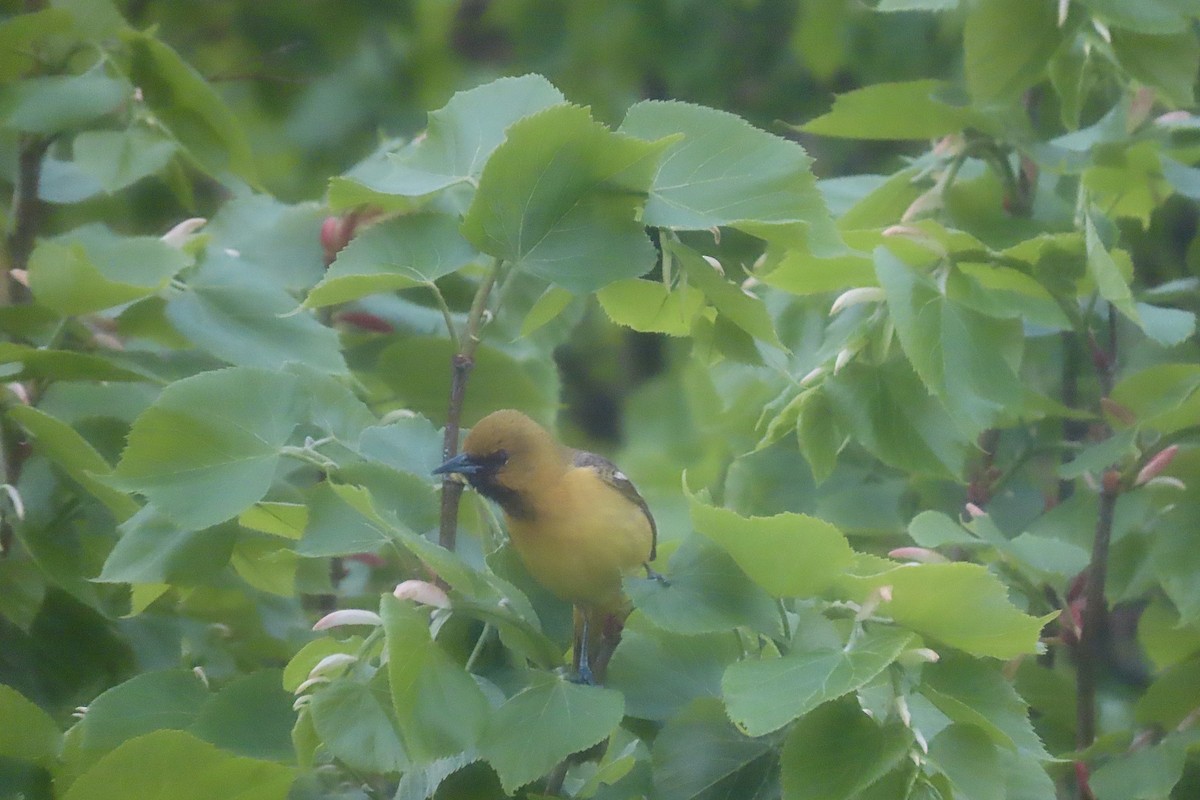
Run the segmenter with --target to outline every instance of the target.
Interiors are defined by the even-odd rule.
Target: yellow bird
[[[532,577],[558,597],[574,605],[576,626],[574,657],[580,679],[588,684],[595,681],[594,667],[601,677],[630,606],[622,591],[621,578],[643,568],[649,576],[657,576],[648,565],[656,556],[656,527],[649,508],[630,480],[611,462],[596,454],[564,447],[549,432],[518,410],[499,410],[480,420],[466,437],[462,452],[434,470],[436,474],[454,473],[462,475],[472,487],[501,506],[512,543]],[[588,659],[589,643],[594,652],[602,641],[609,645]]]

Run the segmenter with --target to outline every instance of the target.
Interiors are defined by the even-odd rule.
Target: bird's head
[[[563,461],[562,450],[547,430],[519,411],[506,409],[494,412],[485,417],[474,426],[464,441],[462,452],[434,470],[435,474],[461,474],[473,486],[487,494],[490,487],[521,491],[533,485],[541,472],[558,467]]]

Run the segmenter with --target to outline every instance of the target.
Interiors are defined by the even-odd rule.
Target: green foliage
[[[445,4],[179,4],[57,0],[0,18],[0,184],[5,187],[0,363],[6,382],[0,430],[0,794],[36,798],[436,798],[481,797],[1049,800],[1089,792],[1100,800],[1194,797],[1199,786],[1200,650],[1198,268],[1200,125],[1191,113],[1200,53],[1194,4],[1161,0],[885,0],[855,3],[547,3]],[[573,444],[612,452],[655,512],[661,579],[627,577],[630,612],[600,687],[570,681],[571,611],[526,575],[491,505],[468,492],[452,539],[433,470],[462,425],[509,406],[551,423]]]

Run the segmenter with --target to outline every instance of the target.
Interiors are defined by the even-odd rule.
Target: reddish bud
[[[1116,494],[1120,489],[1121,476],[1119,471],[1114,469],[1110,469],[1105,471],[1102,477],[1102,491],[1106,494]]]
[[[322,223],[320,231],[320,240],[324,255],[326,266],[330,265],[335,259],[338,253],[347,245],[354,235],[358,219],[354,213],[346,217],[329,216]]]
[[[347,311],[337,315],[336,320],[341,323],[347,324],[368,331],[378,333],[392,333],[394,329],[392,325],[376,315],[359,311]]]
[[[1152,457],[1139,472],[1134,485],[1141,486],[1160,474],[1174,459],[1179,450],[1179,445],[1172,445],[1165,448]]]
[[[1136,421],[1136,417],[1132,411],[1126,407],[1107,397],[1103,397],[1100,401],[1100,405],[1102,410],[1107,416],[1120,423],[1127,426],[1133,425]]]
[[[1075,774],[1081,797],[1085,800],[1094,800],[1094,795],[1090,787],[1090,773],[1088,765],[1082,761],[1075,761],[1073,764]]]
[[[346,557],[350,560],[359,562],[373,568],[383,567],[387,563],[383,558],[373,553],[357,553]]]

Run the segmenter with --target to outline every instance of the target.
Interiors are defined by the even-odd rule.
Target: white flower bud
[[[363,625],[378,626],[382,625],[382,620],[378,614],[367,610],[359,609],[343,609],[329,613],[313,624],[313,630],[319,631],[341,626],[354,625]]]
[[[858,287],[844,292],[836,298],[831,307],[829,313],[832,316],[851,306],[869,302],[879,302],[886,299],[886,295],[882,287]]]
[[[393,592],[395,597],[402,600],[412,600],[418,603],[439,608],[450,608],[450,600],[445,591],[435,584],[427,581],[417,580],[406,580],[397,585]]]

